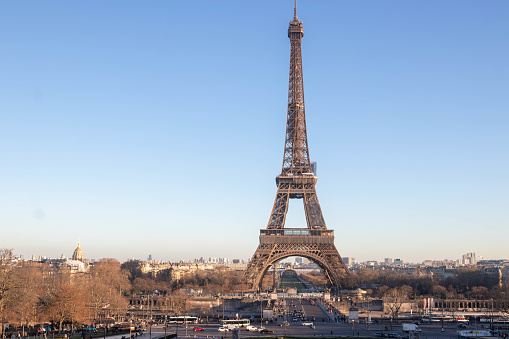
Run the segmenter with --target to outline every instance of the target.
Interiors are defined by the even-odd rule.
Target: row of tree
[[[109,312],[120,314],[126,309],[128,303],[123,292],[130,290],[130,284],[126,274],[121,271],[119,262],[112,259],[104,259],[92,266],[88,274],[72,274],[67,268],[55,268],[45,264],[24,262],[12,262],[10,250],[0,250],[0,322],[2,326],[7,323],[17,326],[30,326],[37,323],[52,322],[61,330],[65,322],[72,326],[76,324],[89,323],[91,319],[97,319],[106,307]]]
[[[48,264],[12,260],[12,251],[0,248],[0,325],[2,329],[6,323],[23,328],[37,324],[51,322],[61,331],[65,325],[71,325],[98,322],[103,318],[112,316],[118,319],[125,316],[131,296],[157,294],[159,302],[163,304],[168,314],[178,314],[185,309],[187,296],[181,289],[201,289],[203,293],[215,295],[247,290],[248,286],[242,278],[242,272],[231,271],[223,267],[209,272],[198,270],[176,279],[172,278],[172,268],[153,274],[143,273],[143,262],[136,260],[121,263],[114,259],[103,259],[92,264],[86,273],[73,273],[64,266],[58,267]]]

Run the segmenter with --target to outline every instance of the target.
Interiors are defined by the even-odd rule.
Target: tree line
[[[0,249],[0,325],[3,333],[5,323],[20,328],[22,332],[36,324],[50,323],[60,332],[66,327],[73,328],[77,325],[99,323],[108,316],[120,321],[127,311],[130,297],[138,295],[150,295],[156,293],[163,296],[164,302],[168,305],[167,310],[176,314],[183,311],[187,296],[181,289],[200,289],[206,294],[224,294],[247,289],[247,284],[243,281],[242,272],[234,272],[223,267],[209,272],[199,270],[185,275],[178,279],[172,278],[172,268],[155,273],[142,273],[143,261],[133,260],[121,263],[115,259],[106,258],[92,264],[86,273],[74,273],[66,267],[56,267],[46,263],[13,260],[12,250]]]

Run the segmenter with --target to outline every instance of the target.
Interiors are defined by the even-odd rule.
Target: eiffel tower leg
[[[308,228],[313,229],[326,229],[326,226],[318,200],[315,188],[313,188],[305,192],[303,201],[306,217]]]
[[[308,237],[296,236],[296,240],[300,238],[301,241],[286,241],[283,239],[274,238],[274,241],[267,239],[269,243],[262,241],[255,253],[246,270],[245,275],[250,281],[255,289],[260,291],[262,287],[263,276],[275,263],[285,258],[293,256],[299,256],[307,258],[317,264],[323,271],[330,285],[333,290],[338,290],[341,284],[342,279],[349,271],[340,256],[333,242],[333,239],[326,239],[319,237]]]
[[[287,185],[279,185],[278,189],[271,214],[267,227],[267,229],[280,229],[284,227],[287,211],[288,210],[289,194]]]
[[[275,246],[274,244],[260,243],[251,260],[248,265],[247,269],[245,270],[244,275],[255,290],[260,291],[262,286],[263,275],[264,275],[269,265],[268,263],[273,251]]]

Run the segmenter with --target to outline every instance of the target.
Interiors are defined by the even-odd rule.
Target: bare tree
[[[409,295],[411,294],[413,290],[410,286],[405,285],[403,286],[394,288],[387,291],[384,297],[384,302],[388,309],[388,312],[391,318],[391,329],[392,327],[392,323],[395,319],[397,323],[399,313],[404,302],[408,300]]]
[[[37,289],[42,279],[42,274],[40,270],[32,265],[23,263],[14,270],[13,274],[14,286],[12,300],[13,298],[12,309],[13,313],[16,317],[15,322],[22,326],[22,334],[25,335],[25,326],[30,326],[34,321],[37,314],[37,305],[39,298]]]
[[[8,319],[8,307],[12,301],[12,292],[14,284],[14,280],[12,274],[13,266],[11,262],[12,254],[12,250],[8,249],[0,249],[0,320],[1,332],[2,338],[4,335],[4,325]]]
[[[122,293],[132,288],[128,278],[128,272],[121,269],[121,265],[116,259],[107,259],[103,259],[91,267],[89,278],[87,282],[87,286],[90,298],[90,304],[94,312],[93,316],[97,319],[99,311],[105,309],[109,310],[118,317],[125,312],[128,302]]]
[[[71,323],[72,327],[76,323],[84,322],[89,319],[86,295],[83,290],[75,286],[68,284],[59,284],[44,300],[44,310],[49,320],[58,324],[60,333],[63,329],[62,325],[65,323]]]

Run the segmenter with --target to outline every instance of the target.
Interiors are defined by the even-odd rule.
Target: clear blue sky
[[[288,23],[293,17],[293,1],[0,1],[0,247],[13,248],[18,255],[70,256],[79,240],[87,258],[105,257],[174,260],[208,257],[249,258],[258,246],[259,229],[266,227],[276,192],[274,177],[281,171],[286,117],[289,57]],[[299,1],[298,17],[304,22],[303,62],[310,159],[319,163],[317,191],[327,225],[334,230],[339,254],[362,260],[392,257],[410,261],[447,258],[454,259],[472,250],[479,256],[508,258],[509,214],[509,43],[509,1]],[[291,201],[287,227],[305,226],[301,200]]]

